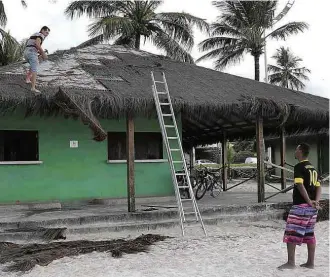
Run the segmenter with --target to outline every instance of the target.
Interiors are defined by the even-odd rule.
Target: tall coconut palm
[[[211,58],[215,58],[215,69],[220,70],[224,68],[228,65],[240,62],[244,54],[249,53],[254,57],[255,76],[255,80],[259,81],[260,77],[260,70],[259,59],[262,54],[266,39],[285,39],[289,36],[303,31],[309,26],[303,22],[291,22],[286,24],[271,31],[266,36],[265,34],[273,25],[275,12],[277,5],[277,1],[240,1],[214,1],[213,5],[220,10],[221,14],[218,18],[216,22],[211,25],[211,32],[210,37],[199,44],[200,51],[210,51],[197,60],[199,61]]]
[[[294,55],[288,48],[280,47],[272,58],[276,60],[276,65],[268,65],[268,72],[270,73],[268,77],[271,84],[279,85],[280,86],[297,90],[304,89],[305,85],[302,80],[310,80],[306,74],[312,72],[305,67],[298,67],[302,59]]]
[[[2,66],[22,60],[26,42],[24,40],[21,44],[7,32],[4,31],[0,29],[0,66]]]
[[[174,12],[164,13],[157,13],[156,10],[162,3],[162,1],[145,1],[132,0],[128,1],[74,1],[65,9],[65,14],[72,19],[76,16],[86,15],[91,18],[95,18],[95,22],[90,25],[89,30],[89,34],[92,38],[81,46],[85,46],[98,43],[104,41],[115,39],[114,44],[125,44],[140,50],[141,43],[141,39],[148,40],[158,48],[165,51],[166,55],[177,60],[193,63],[194,61],[189,52],[194,44],[193,27],[196,26],[203,31],[208,31],[208,24],[202,19],[186,13],[178,13]]]

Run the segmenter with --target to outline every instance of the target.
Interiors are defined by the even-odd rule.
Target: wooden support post
[[[285,132],[285,128],[283,127],[281,128],[280,141],[280,165],[283,167],[285,167],[286,157],[286,143]],[[286,187],[286,171],[282,169],[281,170],[281,190],[285,189]]]
[[[195,163],[195,149],[192,145],[191,147],[190,150],[190,160],[189,158],[190,162],[190,173],[192,173]]]
[[[260,116],[257,117],[256,126],[256,133],[257,153],[257,167],[258,173],[257,171],[258,191],[258,202],[264,202],[265,200],[265,175],[264,168],[265,152],[263,140],[263,118]]]
[[[135,154],[134,143],[134,121],[132,117],[128,115],[127,120],[126,142],[127,167],[127,186],[128,208],[128,212],[135,212],[135,188],[134,167]]]
[[[228,170],[227,165],[228,167],[227,154],[227,140],[226,135],[227,134],[223,133],[222,142],[222,177],[223,187],[223,191],[226,191],[227,189],[227,182]]]
[[[319,175],[323,174],[322,165],[322,150],[321,152],[322,146],[322,137],[318,137],[317,140],[317,170],[319,174]]]

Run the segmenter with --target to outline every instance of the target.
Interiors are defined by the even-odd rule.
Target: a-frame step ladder
[[[206,236],[207,235],[203,221],[199,210],[197,204],[191,184],[185,159],[178,128],[170,96],[169,91],[164,72],[161,72],[162,80],[155,80],[155,76],[153,72],[151,72],[151,76],[153,84],[152,89],[158,117],[164,143],[165,144],[173,182],[179,213],[182,235],[184,236],[186,227],[195,227],[195,225],[188,225],[186,216],[193,214],[197,223],[198,221]],[[185,206],[186,202],[190,206]]]

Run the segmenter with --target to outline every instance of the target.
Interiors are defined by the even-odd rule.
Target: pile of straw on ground
[[[148,247],[156,242],[165,240],[170,237],[150,234],[142,235],[135,239],[129,240],[120,239],[105,241],[89,241],[85,240],[62,242],[55,242],[47,244],[31,244],[23,245],[7,242],[0,242],[0,263],[4,264],[12,262],[4,270],[11,271],[28,271],[37,265],[46,266],[55,260],[68,256],[74,256],[89,253],[96,251],[101,252],[107,252],[111,253],[113,257],[121,257],[123,253],[130,254],[148,251]]]

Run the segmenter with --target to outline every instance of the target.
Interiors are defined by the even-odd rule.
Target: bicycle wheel
[[[207,190],[207,186],[206,182],[203,182],[199,184],[196,191],[195,195],[197,200],[200,200],[205,194]]]
[[[211,194],[211,196],[215,198],[216,197],[218,197],[223,189],[222,184],[218,181],[214,181],[212,185]]]

